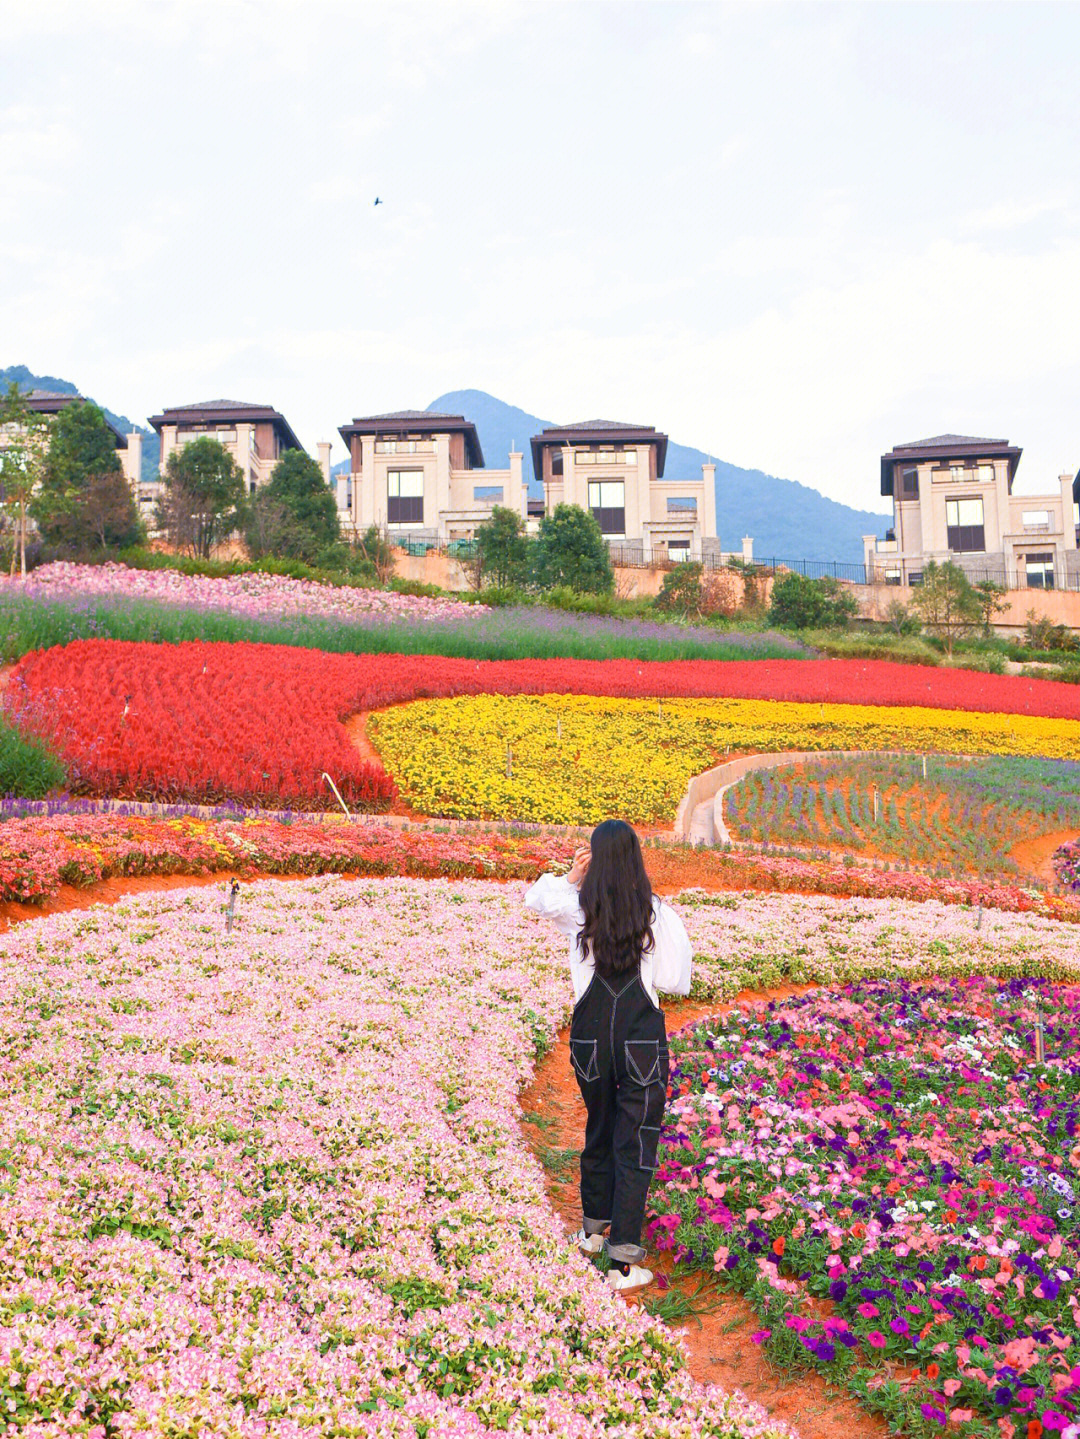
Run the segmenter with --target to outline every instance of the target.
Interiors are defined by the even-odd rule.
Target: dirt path
[[[1078,838],[1078,832],[1076,826],[1067,830],[1053,832],[1022,840],[1009,851],[1010,855],[1022,874],[1035,878],[1051,888],[1057,888],[1058,882],[1052,863],[1052,856],[1059,847]]]
[[[702,1382],[740,1390],[799,1431],[803,1439],[869,1439],[889,1433],[884,1421],[867,1413],[846,1391],[829,1384],[818,1374],[777,1369],[750,1337],[761,1325],[756,1313],[742,1296],[717,1291],[705,1278],[708,1311],[684,1322],[669,1324],[683,1340],[692,1374]],[[564,1152],[581,1148],[584,1130],[584,1109],[569,1060],[568,1029],[538,1065],[532,1083],[521,1093],[522,1134],[544,1167],[551,1204],[571,1232],[580,1225],[576,1159]],[[732,1004],[694,1005],[683,1003],[666,1006],[669,1032],[708,1016],[726,1012]],[[649,1264],[676,1290],[692,1297],[702,1278],[700,1272],[674,1274],[670,1256],[650,1254]],[[808,986],[740,993],[735,1002],[779,998],[805,991]],[[653,1286],[645,1295],[661,1299],[663,1293]]]

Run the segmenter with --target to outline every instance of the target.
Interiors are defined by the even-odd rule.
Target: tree
[[[14,576],[17,559],[22,577],[26,576],[26,541],[30,504],[41,484],[48,451],[49,426],[45,417],[31,409],[16,383],[12,382],[0,403],[0,501],[12,521],[13,539],[10,575]]]
[[[983,611],[980,599],[963,570],[951,562],[930,561],[924,566],[922,583],[913,593],[912,604],[927,629],[945,641],[947,652],[951,658],[956,640],[970,634],[981,622]]]
[[[111,471],[89,476],[78,497],[72,516],[71,539],[65,542],[72,548],[82,549],[91,543],[106,550],[127,548],[145,541],[145,534],[131,486],[122,471]]]
[[[478,526],[475,536],[477,566],[480,578],[501,588],[507,588],[522,584],[526,579],[528,562],[528,543],[524,530],[524,521],[521,515],[507,507],[496,505],[492,510],[490,519]]]
[[[886,623],[898,637],[904,637],[917,635],[922,627],[921,621],[917,615],[913,614],[909,608],[900,601],[894,598],[889,603],[886,609],[884,618]]]
[[[542,590],[562,585],[582,593],[610,594],[614,587],[614,577],[608,548],[595,517],[578,507],[560,502],[551,515],[542,518],[533,556],[533,580]]]
[[[213,548],[240,527],[245,515],[244,475],[222,444],[205,435],[170,453],[165,467],[164,492],[158,506],[158,524],[172,545],[189,551],[198,558],[210,559]]]
[[[247,546],[252,558],[257,559],[269,554],[314,563],[340,540],[340,529],[337,503],[317,461],[302,450],[292,448],[285,453],[275,466],[268,484],[259,490],[248,512],[245,528]]]
[[[143,536],[136,500],[124,475],[115,447],[115,434],[99,407],[89,402],[78,401],[64,407],[51,422],[41,486],[31,502],[31,512],[45,541],[77,553],[96,545],[108,549],[136,544]]]
[[[394,575],[396,571],[394,549],[385,533],[375,525],[370,525],[354,542],[355,551],[363,567],[383,584],[387,584]]]
[[[704,566],[699,562],[683,561],[666,573],[656,603],[658,608],[687,616],[701,614]]]
[[[812,579],[793,571],[775,577],[772,590],[769,622],[783,628],[845,628],[859,608],[853,593],[832,576]]]
[[[1004,586],[992,580],[983,580],[974,587],[980,609],[983,633],[986,637],[991,634],[993,618],[1008,609]]]

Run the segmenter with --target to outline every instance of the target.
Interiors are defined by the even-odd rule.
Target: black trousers
[[[596,975],[574,1009],[570,1033],[571,1060],[587,1110],[586,1138],[580,1161],[583,1226],[586,1234],[599,1234],[610,1223],[607,1247],[610,1256],[621,1263],[637,1263],[645,1256],[640,1241],[648,1190],[656,1160],[668,1080],[668,1054],[664,1014],[649,998],[637,973],[610,982]]]

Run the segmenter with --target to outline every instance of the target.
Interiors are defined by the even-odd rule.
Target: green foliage
[[[1005,587],[994,581],[986,579],[973,586],[980,610],[983,634],[988,637],[992,632],[992,620],[1008,608]]]
[[[62,786],[66,779],[66,771],[58,757],[42,742],[21,734],[18,729],[0,717],[0,795],[30,798],[41,798]]]
[[[495,505],[489,519],[479,526],[476,532],[476,560],[478,575],[484,583],[500,589],[517,588],[525,583],[528,570],[528,547],[521,515],[507,507]]]
[[[922,628],[922,622],[918,615],[913,613],[909,608],[900,601],[894,598],[888,604],[885,614],[885,622],[889,629],[898,637],[906,637],[918,635]]]
[[[897,636],[888,630],[878,629],[868,631],[859,629],[845,632],[811,630],[802,632],[801,639],[829,658],[887,659],[900,663],[938,665],[942,664],[942,656],[939,650],[918,636]]]
[[[924,566],[922,583],[913,593],[912,604],[928,631],[942,639],[950,658],[958,639],[969,635],[983,623],[984,603],[962,569],[951,562],[930,561]]]
[[[163,497],[158,507],[158,524],[173,544],[200,558],[208,559],[214,547],[240,527],[246,514],[245,483],[243,473],[223,445],[208,436],[201,436],[170,454],[165,468]]]
[[[614,589],[614,577],[608,548],[595,518],[580,507],[561,503],[552,513],[542,518],[533,554],[533,581],[542,589],[564,586],[581,593],[610,594]]]
[[[1042,652],[1063,651],[1080,651],[1080,635],[1063,624],[1056,624],[1047,617],[1038,615],[1032,607],[1027,613],[1024,634],[1024,643],[1030,649]]]
[[[857,602],[852,592],[832,576],[812,579],[793,571],[777,576],[773,584],[769,619],[771,623],[789,629],[826,628],[844,629],[857,612]]]
[[[245,536],[248,550],[254,560],[274,554],[311,563],[333,551],[341,540],[337,504],[317,461],[301,449],[289,449],[274,466],[269,483],[258,491],[246,515]]]
[[[702,600],[703,564],[687,561],[676,565],[665,576],[656,603],[660,610],[688,616],[697,614],[701,611]]]
[[[114,548],[137,544],[142,532],[135,498],[124,476],[115,445],[115,436],[101,409],[91,402],[77,401],[61,409],[50,424],[49,444],[40,488],[30,506],[44,542],[67,554],[80,554],[92,548]]]

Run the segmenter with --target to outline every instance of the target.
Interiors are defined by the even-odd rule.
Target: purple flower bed
[[[810,1364],[842,1379],[906,1435],[942,1433],[1032,1439],[1047,1433],[1080,1439],[1080,1366],[1076,1340],[1080,1284],[1080,987],[982,977],[920,984],[872,980],[733,1011],[673,1037],[670,1101],[653,1198],[651,1240],[678,1260],[726,1275],[750,1294],[765,1320],[756,1337],[780,1362]],[[1045,1060],[1033,1055],[1037,1028],[1044,1034]]]
[[[1062,846],[1056,851],[1053,860],[1054,869],[1060,884],[1075,891],[1080,891],[1080,837],[1078,839]]]

